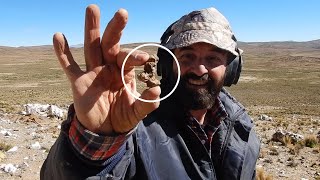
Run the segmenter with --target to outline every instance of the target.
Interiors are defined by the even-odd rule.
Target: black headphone
[[[233,56],[228,60],[228,64],[226,68],[225,78],[224,85],[229,87],[233,84],[237,84],[237,83],[239,79],[242,67],[242,64],[243,60],[238,48],[236,48],[237,53],[238,52],[239,56]],[[170,53],[169,53],[165,50],[161,48],[158,48],[157,55],[159,59],[159,61],[157,67],[157,75],[162,76],[162,80],[165,81],[172,75],[172,68],[173,58]],[[171,36],[174,32],[171,27],[177,22],[174,22],[169,26],[163,34],[160,39],[161,43],[159,44],[163,45],[168,42]]]

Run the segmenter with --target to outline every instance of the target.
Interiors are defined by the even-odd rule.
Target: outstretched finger
[[[117,60],[117,64],[119,68],[121,68],[124,62],[126,57],[127,57],[124,67],[125,72],[126,71],[129,71],[133,69],[135,65],[136,66],[140,66],[144,64],[148,61],[149,57],[149,54],[143,51],[139,50],[137,50],[133,52],[128,56],[129,52],[130,54],[131,49],[123,49],[118,53]]]
[[[102,64],[102,55],[100,43],[100,11],[98,6],[93,4],[88,6],[86,10],[85,27],[84,49],[84,50],[86,65],[87,70],[91,70],[98,66]]]
[[[65,37],[62,33],[55,33],[53,37],[53,43],[56,55],[57,56],[61,66],[69,79],[72,81],[73,80],[80,76],[82,73],[81,69],[80,68],[76,62],[75,62],[73,57],[71,53],[69,48],[68,43]]]
[[[125,9],[121,9],[116,12],[114,16],[108,24],[105,30],[103,35],[101,44],[102,48],[103,56],[105,63],[115,63],[116,61],[116,57],[120,50],[120,40],[122,33],[122,32],[126,25],[128,20],[128,13]]]

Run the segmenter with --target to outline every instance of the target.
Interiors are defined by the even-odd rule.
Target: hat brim
[[[196,43],[202,42],[206,43],[211,44],[219,48],[227,51],[231,53],[236,56],[239,56],[242,52],[242,50],[237,48],[237,44],[232,38],[233,34],[226,32],[220,31],[220,32],[208,30],[191,30],[183,32],[180,33],[176,36],[172,36],[165,45],[168,49],[174,49],[189,46]],[[212,32],[207,32],[210,31]]]

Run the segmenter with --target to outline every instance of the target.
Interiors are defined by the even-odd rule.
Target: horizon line
[[[261,41],[238,41],[236,42],[243,43],[269,43],[286,42],[294,42],[301,43],[305,42],[320,41],[320,37],[319,39],[307,40],[302,41],[290,40],[279,40]],[[20,48],[27,47],[35,47],[50,46],[54,46],[51,44],[47,44],[35,45],[31,45],[15,46],[1,45],[0,43],[0,47]],[[159,42],[130,42],[128,43],[121,43],[120,45],[140,44],[143,43],[155,43],[159,44]],[[79,47],[83,47],[84,44],[82,43],[78,43],[80,44],[73,44],[68,46],[71,48],[77,48],[79,45]]]

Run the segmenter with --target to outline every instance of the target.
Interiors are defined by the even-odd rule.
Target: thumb
[[[148,102],[144,102],[139,100],[135,100],[131,107],[133,111],[134,112],[130,111],[130,115],[126,117],[127,121],[114,121],[113,123],[113,127],[115,132],[122,133],[130,131],[132,129],[142,120],[150,113],[159,107],[159,102],[150,103]],[[141,96],[139,97],[146,100],[154,100],[159,99],[160,93],[161,91],[159,86],[158,86],[143,91]]]
[[[138,120],[142,120],[147,115],[159,107],[160,103],[161,102],[145,102],[138,100],[136,100],[134,104],[134,112]],[[140,97],[141,99],[150,100],[156,100],[160,98],[160,96],[161,90],[159,86],[156,86],[149,89],[144,90],[141,95]]]

